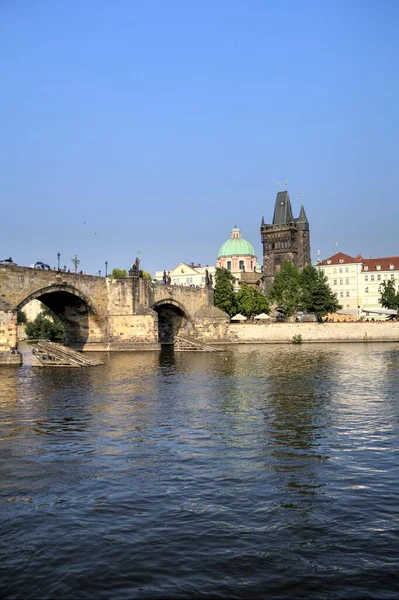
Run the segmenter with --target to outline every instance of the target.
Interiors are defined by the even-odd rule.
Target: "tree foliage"
[[[214,305],[232,316],[237,313],[236,306],[236,298],[233,287],[234,281],[234,277],[229,270],[222,268],[216,268],[214,292]]]
[[[276,303],[279,307],[283,309],[286,317],[290,317],[298,310],[300,301],[301,293],[299,278],[299,272],[294,265],[288,261],[284,261],[279,272],[275,276],[269,295],[270,300]]]
[[[300,307],[305,311],[310,312],[314,312],[317,316],[318,321],[321,321],[323,317],[330,313],[334,313],[341,308],[336,296],[332,291],[328,283],[328,280],[325,274],[321,269],[316,269],[313,265],[308,265],[299,273],[299,281],[301,290],[300,301]]]
[[[399,310],[399,288],[396,292],[395,282],[393,280],[384,281],[381,285],[381,295],[380,302],[383,307],[387,309],[394,309]]]
[[[277,303],[284,311],[286,316],[290,317],[300,308],[307,312],[312,312],[316,314],[319,321],[327,314],[335,312],[341,308],[336,296],[329,286],[327,278],[323,271],[317,269],[311,265],[307,266],[300,272],[288,261],[284,261],[280,271],[276,275],[269,295],[271,300]]]
[[[124,269],[114,268],[110,276],[113,279],[120,279],[126,277],[127,277],[127,273],[126,269]]]
[[[37,316],[33,322],[27,322],[25,329],[26,333],[29,339],[38,339],[57,340],[64,339],[66,331],[64,326],[58,317],[51,316],[51,319],[45,316],[44,312]]]
[[[26,314],[23,310],[19,310],[17,313],[17,325],[23,325],[27,323],[27,318]]]
[[[244,284],[242,284],[236,296],[236,305],[238,312],[249,318],[264,312],[268,313],[270,309],[270,305],[268,300],[257,288]]]
[[[142,270],[142,274],[143,278],[148,280],[151,281],[152,281],[152,277],[150,273],[144,270]]]

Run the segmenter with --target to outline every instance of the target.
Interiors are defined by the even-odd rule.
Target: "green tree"
[[[234,283],[234,277],[229,270],[222,268],[216,268],[215,276],[214,297],[214,302],[215,306],[226,312],[231,316],[236,314],[236,298],[233,287]]]
[[[19,310],[17,313],[17,324],[19,325],[23,325],[27,323],[27,317],[24,311],[23,310]]]
[[[308,265],[299,273],[299,282],[301,290],[300,299],[300,306],[304,311],[316,313],[318,321],[321,322],[323,317],[330,313],[333,313],[342,308],[338,301],[336,296],[332,291],[328,283],[328,280],[325,274],[321,269],[316,269],[313,265]]]
[[[399,290],[396,291],[395,283],[392,279],[387,281],[384,281],[381,285],[381,295],[380,302],[383,307],[387,309],[394,309],[399,310]]]
[[[288,261],[284,261],[279,272],[275,276],[269,295],[270,300],[276,303],[279,307],[283,309],[286,317],[292,316],[298,309],[300,301],[301,293],[299,278],[299,272],[294,265]]]
[[[151,281],[152,281],[152,277],[150,273],[144,270],[142,270],[142,274],[143,278],[148,280]]]
[[[242,283],[236,297],[237,308],[238,312],[250,318],[263,312],[268,313],[270,309],[270,305],[268,299],[256,288]]]
[[[114,279],[118,279],[122,278],[127,277],[127,273],[126,269],[124,269],[114,268],[110,276],[110,277]]]
[[[65,328],[61,321],[57,318],[55,322],[42,313],[36,317],[34,321],[26,324],[25,330],[29,339],[45,339],[49,340],[62,339],[65,337]]]

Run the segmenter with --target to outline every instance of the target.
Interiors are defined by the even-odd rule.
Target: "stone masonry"
[[[205,312],[213,306],[213,293],[211,289],[156,285],[138,275],[116,280],[106,278],[53,271],[41,270],[13,265],[0,265],[0,363],[18,362],[16,316],[18,311],[32,299],[38,299],[59,316],[66,326],[68,343],[73,347],[89,350],[107,351],[122,350],[156,349],[160,347],[158,321],[167,313],[180,315],[174,322],[183,327],[183,331],[201,340],[201,316],[196,320],[196,314],[200,308]]]

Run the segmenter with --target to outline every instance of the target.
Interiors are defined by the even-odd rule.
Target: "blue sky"
[[[367,257],[399,254],[398,191],[399,3],[395,0],[307,0],[289,1],[179,0],[139,1],[2,0],[0,7],[0,116],[1,120],[0,177],[1,218],[0,255],[27,265],[39,260],[55,265],[57,252],[62,253],[61,263],[72,268],[71,258],[77,253],[86,272],[103,271],[105,259],[111,267],[128,267],[141,249],[143,269],[151,270],[171,268],[181,261],[213,264],[219,248],[236,223],[261,257],[259,226],[263,214],[266,221],[272,220],[277,180],[287,182],[295,214],[299,213],[302,194],[311,229],[312,258],[326,257],[338,250]]]

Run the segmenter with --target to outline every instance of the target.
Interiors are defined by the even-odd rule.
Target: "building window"
[[[227,261],[227,270],[231,271],[231,265],[232,265],[231,261]]]
[[[333,284],[336,285],[337,285],[337,279],[334,279]]]
[[[381,279],[381,274],[378,274],[377,276],[377,280],[380,281]]]
[[[368,266],[365,266],[364,269],[364,271],[368,271]]]
[[[345,267],[345,272],[348,273],[349,272],[349,268],[347,267]]]
[[[369,293],[369,287],[366,287],[365,289],[365,293]]]
[[[340,281],[340,285],[344,284],[343,283],[343,279],[338,280]]]
[[[350,293],[349,295],[349,291],[346,291],[346,297],[349,297]]]
[[[343,269],[341,268],[339,268],[339,273],[342,273],[343,271]]]
[[[374,281],[374,276],[372,273],[371,277],[371,281]]]
[[[368,275],[365,275],[365,279],[364,277],[365,281],[368,281]]]
[[[347,277],[346,281],[346,285],[349,285],[349,280]]]
[[[242,270],[244,269],[244,260],[240,260],[239,263],[239,269]]]
[[[343,298],[343,293],[341,290],[340,295],[340,297]]]
[[[393,274],[391,274],[391,280],[394,280],[395,279],[395,275]]]

